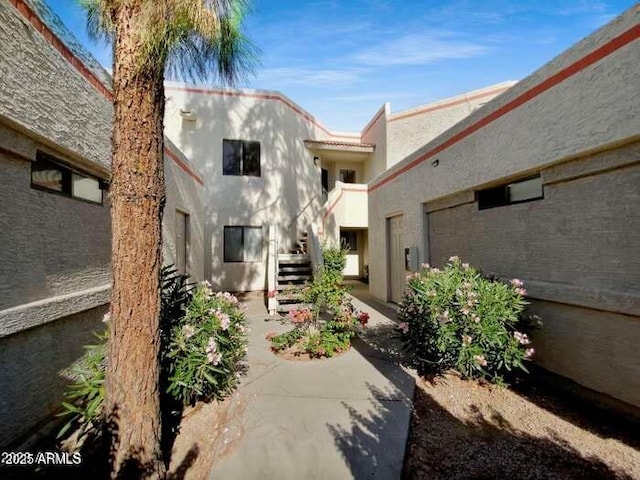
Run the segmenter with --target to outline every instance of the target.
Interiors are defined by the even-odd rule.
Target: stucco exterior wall
[[[391,113],[387,121],[387,168],[397,163],[416,150],[432,140],[485,104],[515,84],[515,82],[506,82],[476,90],[428,104],[409,110]]]
[[[199,281],[204,280],[204,220],[203,195],[204,186],[197,178],[189,174],[166,155],[165,157],[166,201],[162,227],[163,233],[163,260],[165,265],[176,264],[176,212],[179,211],[188,215],[187,262],[187,272],[193,281]],[[183,162],[189,163],[188,159],[167,140],[165,144],[171,151],[173,155],[179,156]],[[190,169],[195,172],[193,166],[189,165]]]
[[[532,297],[544,299],[547,324],[539,342],[541,364],[586,386],[639,406],[638,395],[626,393],[605,378],[607,370],[639,369],[640,359],[622,336],[632,340],[640,326],[637,279],[640,275],[637,248],[639,185],[637,167],[637,140],[640,136],[640,92],[635,86],[640,70],[640,16],[634,8],[579,43],[369,183],[369,206],[371,293],[385,300],[388,294],[385,219],[396,214],[404,215],[403,239],[407,247],[417,247],[420,262],[444,260],[445,250],[503,276],[523,278]],[[474,209],[474,190],[509,181],[540,171],[545,185],[545,200],[481,211]],[[620,336],[620,351],[630,356],[611,356],[595,340],[603,327],[591,324],[587,332],[568,337],[565,329],[558,327],[564,319],[575,327],[584,308],[593,309],[579,322],[603,322]],[[424,204],[434,211],[439,203],[447,222],[440,222],[437,214],[425,215]],[[560,308],[559,303],[573,306]]]
[[[388,168],[387,147],[387,121],[390,111],[390,107],[389,103],[385,103],[364,128],[361,133],[363,143],[371,144],[375,145],[375,149],[364,166],[364,177],[361,181],[367,183],[382,173]]]
[[[83,163],[94,162],[107,169],[110,165],[110,129],[103,127],[110,125],[112,113],[109,100],[97,91],[41,33],[37,31],[7,0],[0,3],[0,79],[0,99],[0,116],[9,118],[38,138],[43,143],[53,146],[75,160]]]
[[[206,182],[203,191],[205,267],[204,275],[217,288],[236,291],[265,289],[268,224],[276,225],[281,249],[285,250],[310,222],[318,222],[322,198],[320,167],[314,164],[312,155],[303,143],[307,139],[328,138],[328,133],[302,113],[278,92],[226,92],[189,89],[180,85],[168,84],[165,123],[165,133],[184,153],[201,173]],[[223,227],[232,225],[263,226],[263,262],[225,263],[223,255]],[[222,151],[223,139],[235,139],[259,141],[261,150],[261,177],[222,175]],[[180,110],[194,112],[197,118],[196,122],[183,120]]]
[[[0,447],[4,447],[13,442],[18,441],[36,430],[54,414],[59,412],[64,390],[69,381],[65,370],[85,354],[84,345],[96,343],[93,332],[101,331],[104,327],[100,320],[107,310],[106,305],[69,316],[52,323],[24,331],[18,334],[0,338],[0,410]]]

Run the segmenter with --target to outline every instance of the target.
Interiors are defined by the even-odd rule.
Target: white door
[[[397,303],[401,301],[404,286],[406,277],[404,251],[404,245],[402,232],[403,228],[403,215],[392,217],[387,220],[388,232],[388,270],[389,294],[390,300]]]

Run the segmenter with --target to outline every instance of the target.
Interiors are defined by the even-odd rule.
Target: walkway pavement
[[[409,423],[414,384],[414,378],[394,362],[397,348],[388,336],[395,327],[392,310],[369,297],[363,286],[356,284],[354,305],[370,313],[370,326],[350,351],[335,358],[310,362],[282,360],[270,352],[265,336],[269,331],[282,332],[292,327],[269,319],[261,298],[248,298],[248,323],[251,328],[248,357],[249,371],[234,401],[243,408],[235,408],[225,430],[227,448],[213,466],[209,479],[279,479],[398,479],[401,472]]]

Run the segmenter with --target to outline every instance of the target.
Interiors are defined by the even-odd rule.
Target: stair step
[[[280,282],[293,282],[291,283],[307,281],[311,279],[310,275],[300,275],[293,274],[289,275],[280,275],[277,277],[277,281]]]
[[[275,287],[278,291],[279,292],[285,292],[290,290],[294,290],[299,288],[303,285],[301,284],[279,284]]]
[[[284,265],[279,267],[279,274],[292,273],[296,273],[311,274],[311,269],[310,265],[300,264],[295,264],[291,265]]]
[[[280,305],[287,304],[297,303],[301,303],[304,298],[301,294],[290,294],[280,293],[277,298]]]
[[[279,263],[310,263],[310,257],[306,254],[293,254],[278,254],[278,259]]]

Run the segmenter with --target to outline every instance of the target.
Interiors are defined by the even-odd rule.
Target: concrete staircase
[[[284,253],[278,254],[278,273],[277,277],[278,303],[278,313],[283,314],[287,314],[290,310],[303,307],[302,298],[295,291],[311,280],[313,275],[311,262],[308,252],[307,246],[308,240],[306,234],[303,234],[296,243],[289,253]]]

